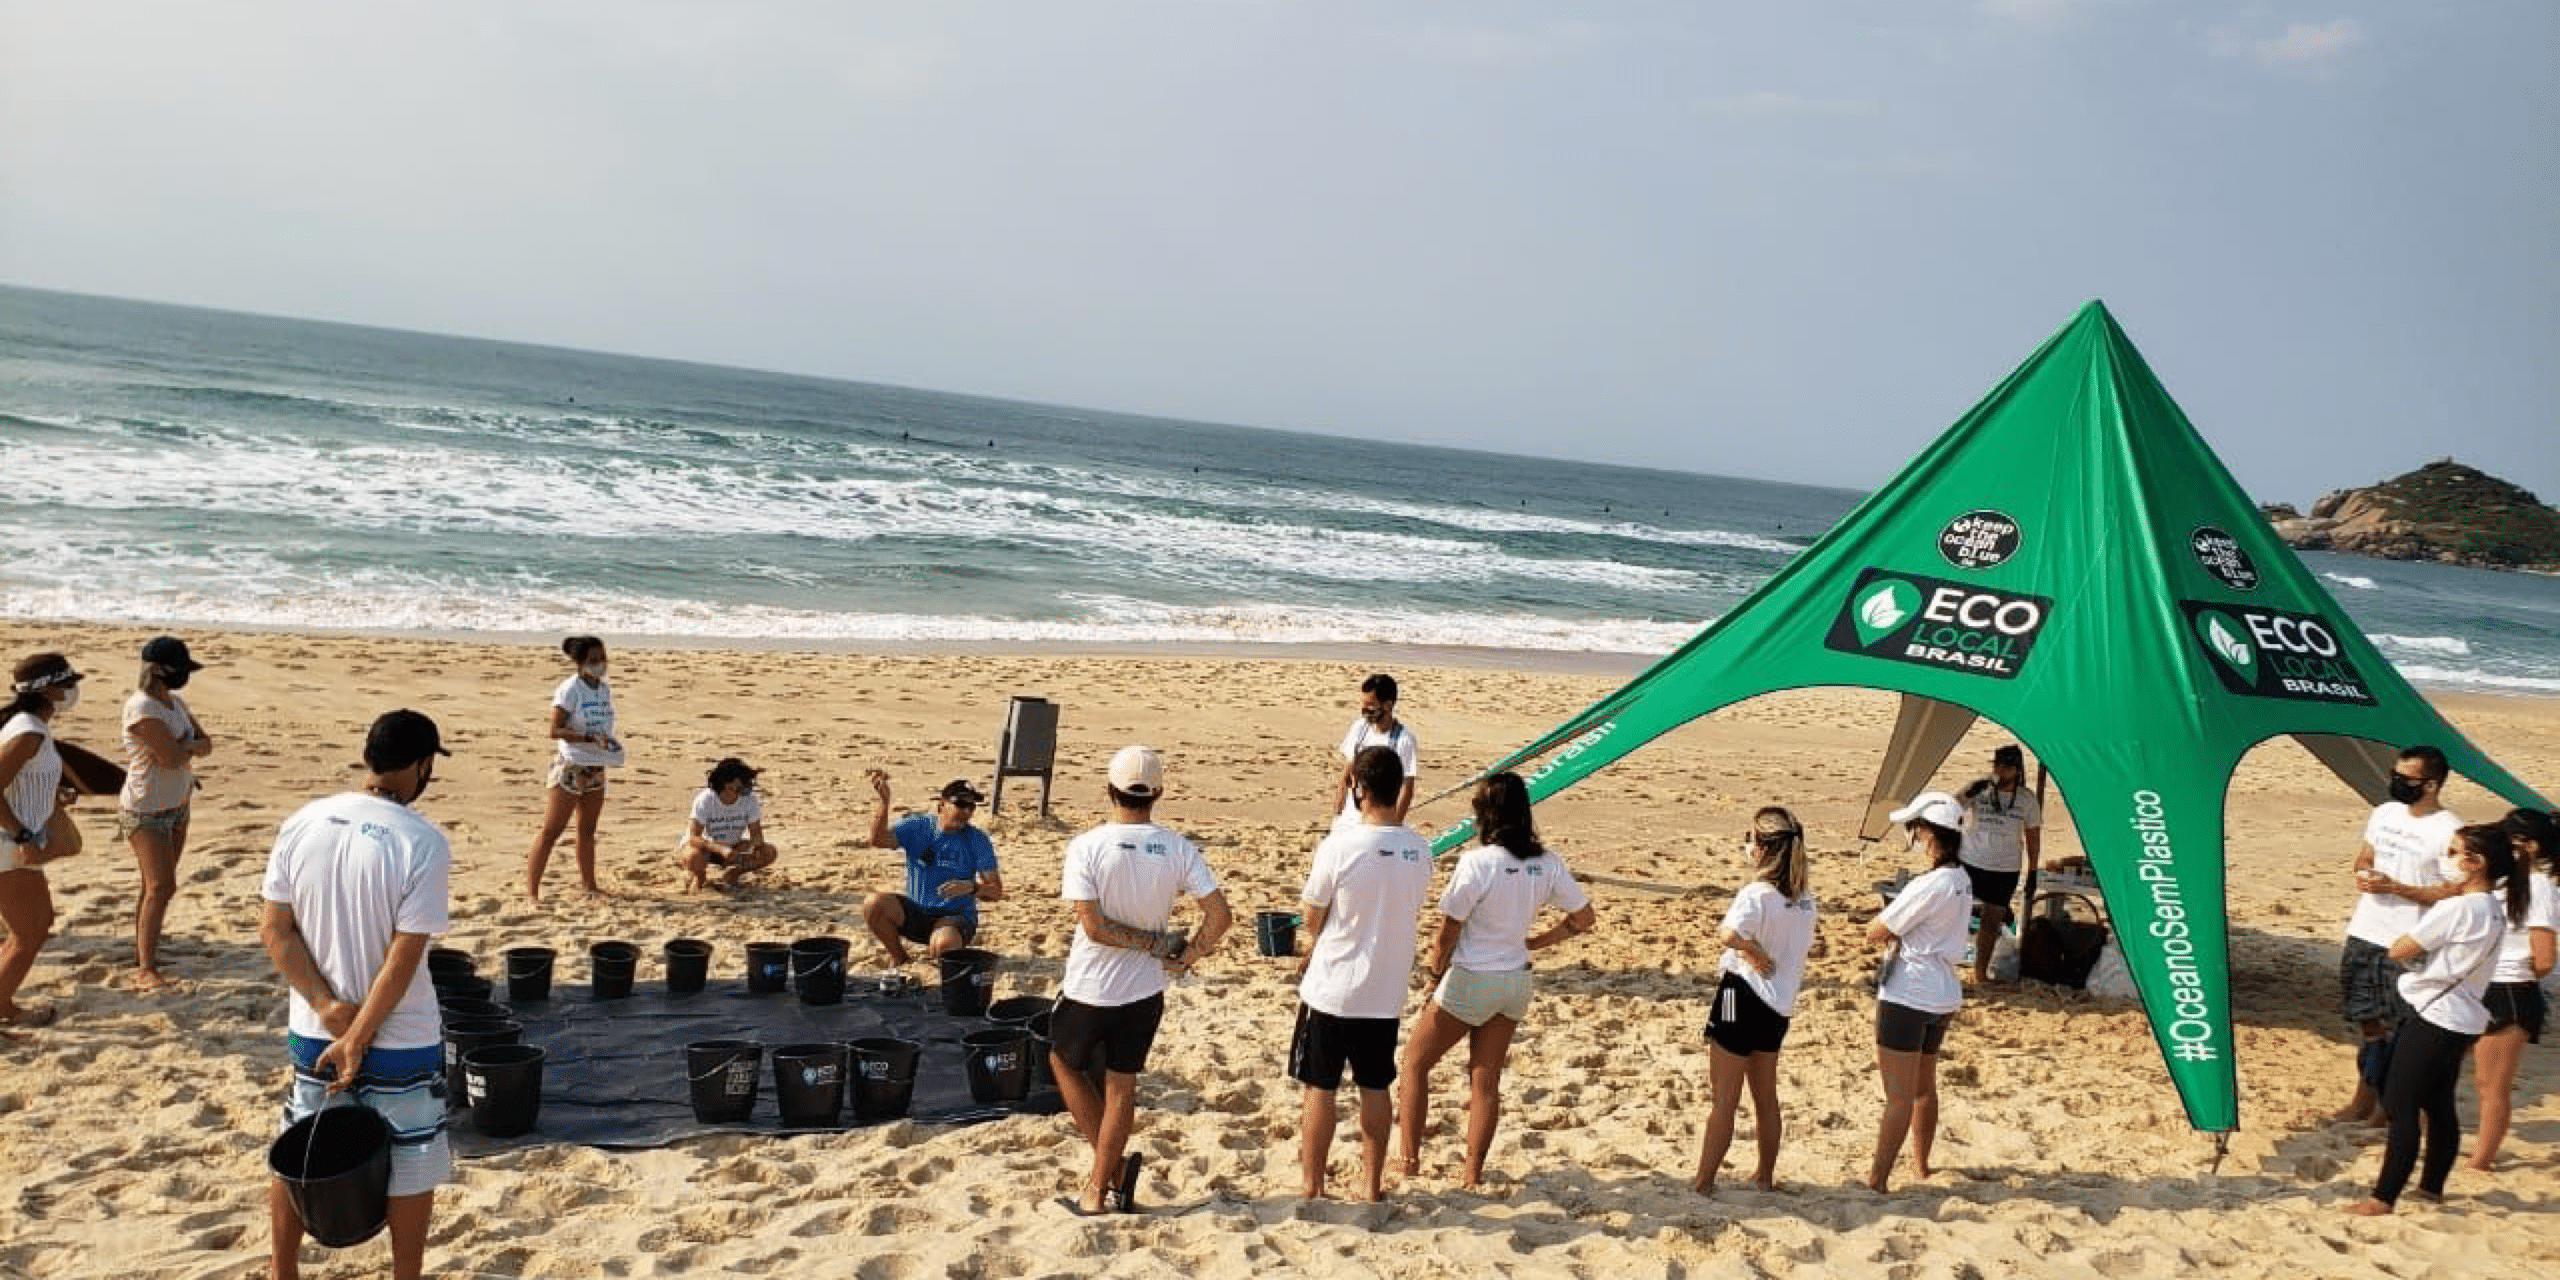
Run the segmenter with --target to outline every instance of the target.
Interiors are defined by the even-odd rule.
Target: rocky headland
[[[2296,549],[2321,550],[2399,560],[2420,560],[2487,568],[2560,571],[2560,513],[2520,487],[2446,458],[2371,487],[2337,490],[2321,496],[2306,515],[2283,503],[2262,508],[2281,538]]]

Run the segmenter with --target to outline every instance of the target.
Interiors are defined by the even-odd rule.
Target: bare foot
[[[2431,1205],[2441,1205],[2445,1201],[2442,1193],[2428,1191],[2422,1188],[2413,1189],[2406,1193],[2407,1198]]]
[[[131,988],[139,994],[154,994],[170,990],[176,985],[172,980],[156,970],[137,970],[131,981]]]
[[[2368,1198],[2346,1207],[2344,1212],[2353,1216],[2376,1217],[2390,1215],[2393,1211],[2392,1206],[2377,1199]]]
[[[2324,1123],[2332,1125],[2364,1123],[2371,1123],[2378,1119],[2379,1107],[2371,1107],[2360,1109],[2349,1107],[2329,1113],[2324,1117]]]
[[[1701,1173],[1695,1177],[1690,1185],[1692,1190],[1701,1195],[1712,1196],[1715,1191],[1715,1183],[1712,1173]]]
[[[1777,1180],[1772,1176],[1767,1177],[1755,1176],[1749,1180],[1749,1185],[1757,1190],[1765,1192],[1776,1192],[1780,1190]]]

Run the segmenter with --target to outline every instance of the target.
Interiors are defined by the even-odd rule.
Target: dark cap
[[[967,778],[950,780],[938,793],[938,798],[944,801],[952,801],[974,806],[984,803],[985,796],[974,787]]]
[[[140,656],[142,661],[187,672],[203,669],[204,664],[193,660],[186,645],[180,638],[164,635],[148,640],[142,647]]]
[[[2018,744],[2007,744],[1996,748],[1992,755],[1993,762],[1998,765],[2003,763],[2023,767],[2023,752]]]
[[[402,709],[385,713],[372,724],[365,743],[364,760],[367,767],[378,773],[399,769],[418,762],[432,754],[450,756],[451,752],[442,746],[438,727],[431,718],[415,710]]]

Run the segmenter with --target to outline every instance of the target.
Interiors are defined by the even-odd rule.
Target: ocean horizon
[[[12,475],[45,479],[0,493],[0,534],[11,547],[0,616],[132,625],[544,639],[579,630],[653,643],[749,647],[1363,651],[1440,654],[1464,664],[1508,652],[1575,669],[1630,671],[1677,646],[1749,594],[1861,500],[1861,491],[1159,418],[831,379],[0,287],[0,430]],[[2560,579],[2309,553],[2302,558],[2405,676],[2430,687],[2560,694]],[[1923,449],[1943,424],[1912,424],[1910,449]]]

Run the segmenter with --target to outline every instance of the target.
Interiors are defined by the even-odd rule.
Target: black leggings
[[[2373,1197],[2385,1204],[2395,1205],[2419,1156],[2421,1118],[2425,1129],[2425,1157],[2418,1188],[2439,1197],[2457,1157],[2461,1135],[2455,1096],[2464,1057],[2478,1037],[2441,1028],[2419,1016],[2403,1020],[2394,1039],[2381,1101],[2389,1122],[2388,1142]]]

